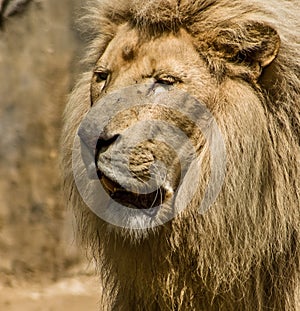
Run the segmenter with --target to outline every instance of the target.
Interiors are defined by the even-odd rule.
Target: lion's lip
[[[98,177],[102,185],[105,190],[110,196],[113,199],[117,202],[127,207],[139,209],[143,209],[147,210],[152,209],[160,206],[164,202],[166,195],[166,191],[163,186],[160,187],[154,191],[147,193],[140,193],[128,191],[116,182],[111,179],[105,175],[98,169]]]

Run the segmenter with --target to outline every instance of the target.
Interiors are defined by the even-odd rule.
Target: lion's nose
[[[98,155],[105,152],[116,140],[120,138],[120,134],[116,134],[110,138],[106,138],[100,137],[99,138],[97,142],[96,148],[97,152]]]

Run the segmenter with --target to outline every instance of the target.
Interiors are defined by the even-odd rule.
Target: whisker
[[[158,194],[159,189],[156,189],[155,198],[154,198],[152,203],[150,207],[150,208],[154,208],[153,207],[156,201]]]
[[[135,178],[139,181],[144,184],[146,184],[146,182],[134,172],[132,170],[131,172],[132,174],[134,178]]]

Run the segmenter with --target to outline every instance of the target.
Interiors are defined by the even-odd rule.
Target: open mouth
[[[113,199],[117,202],[125,206],[130,208],[141,209],[149,209],[157,207],[163,203],[166,197],[166,190],[162,187],[160,187],[154,191],[147,193],[138,193],[129,191],[116,182],[112,180],[106,176],[98,169],[97,170],[98,177],[102,185],[105,190],[110,196]]]

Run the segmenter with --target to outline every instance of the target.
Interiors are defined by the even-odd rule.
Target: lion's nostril
[[[117,134],[112,137],[108,139],[99,138],[97,142],[96,148],[98,156],[101,153],[105,152],[109,147],[110,146],[118,139],[120,135],[118,134]]]

